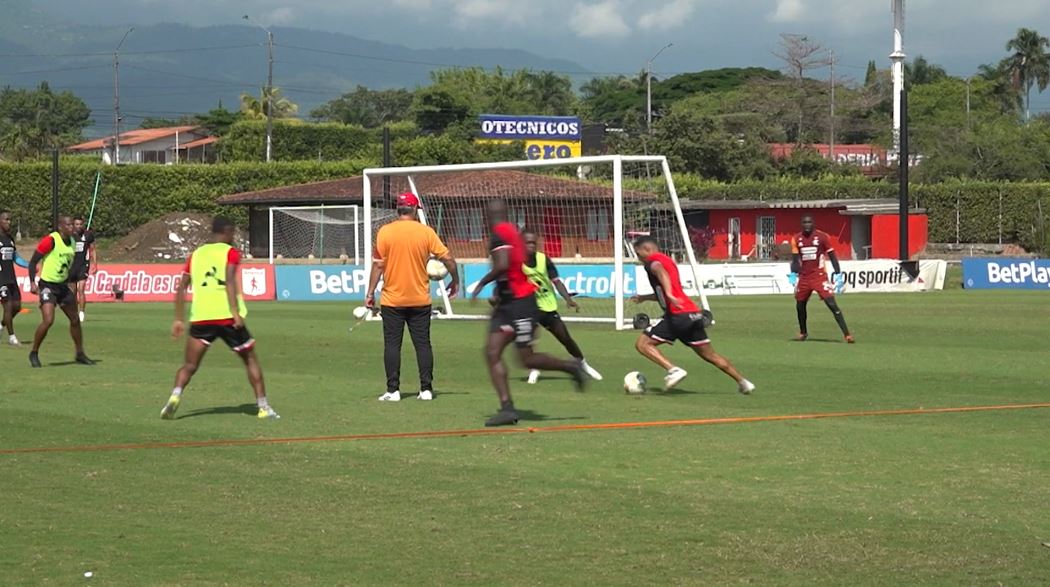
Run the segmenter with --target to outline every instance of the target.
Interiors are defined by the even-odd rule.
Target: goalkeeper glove
[[[845,285],[845,277],[843,273],[839,272],[832,275],[832,282],[834,287],[834,291],[836,294],[840,294],[844,291]]]
[[[797,272],[790,272],[787,277],[789,285],[793,287],[797,285],[799,276]]]

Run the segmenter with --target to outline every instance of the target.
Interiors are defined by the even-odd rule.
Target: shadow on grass
[[[791,339],[792,342],[801,343],[844,343],[843,339],[840,339],[814,338],[810,337],[805,341],[799,341],[796,339]]]
[[[254,403],[247,403],[236,406],[227,406],[198,409],[181,415],[176,419],[183,419],[201,416],[239,414],[243,415],[256,416],[258,412],[258,406]]]
[[[582,416],[552,417],[530,410],[517,408],[517,410],[519,417],[519,421],[558,421],[581,420],[585,420],[586,418]]]
[[[60,362],[55,362],[47,363],[47,367],[64,367],[78,365],[80,364],[75,361],[64,361]],[[96,364],[100,364],[104,362],[102,359],[96,360],[93,359]],[[91,366],[89,365],[83,365],[86,366]]]

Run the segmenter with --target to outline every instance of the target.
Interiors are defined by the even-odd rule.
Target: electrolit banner
[[[963,260],[963,282],[966,289],[1007,289],[1050,290],[1050,259],[1002,259],[968,258]]]
[[[490,114],[483,114],[479,116],[481,128],[479,137],[483,139],[516,141],[533,139],[549,141],[580,141],[582,137],[580,121],[578,117],[532,116],[521,116]]]

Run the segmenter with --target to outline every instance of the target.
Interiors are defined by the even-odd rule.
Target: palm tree
[[[298,111],[299,106],[280,94],[281,90],[274,86],[268,94],[266,87],[262,89],[259,97],[246,93],[242,94],[240,98],[241,104],[241,111],[248,120],[263,120],[267,117],[268,95],[272,101],[273,118],[292,118]]]
[[[1012,81],[1013,76],[1009,60],[1004,60],[998,64],[983,64],[978,68],[977,77],[992,83],[992,97],[999,103],[1002,112],[1016,115],[1024,105],[1018,88]]]
[[[1030,106],[1030,94],[1033,87],[1037,85],[1040,92],[1044,91],[1050,84],[1050,39],[1031,29],[1020,28],[1015,37],[1007,43],[1006,49],[1014,53],[1008,60],[1017,81],[1017,86],[1025,89],[1025,102],[1026,120],[1030,120],[1031,115]]]

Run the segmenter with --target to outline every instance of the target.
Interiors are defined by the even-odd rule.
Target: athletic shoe
[[[170,396],[168,401],[162,409],[160,416],[163,419],[172,420],[181,400],[181,396],[175,395],[174,394]]]
[[[795,339],[796,341],[801,342],[805,342],[808,338],[808,333],[800,333]]]
[[[384,401],[397,402],[401,400],[401,395],[399,390],[394,392],[389,392],[385,393],[378,398],[379,401]]]
[[[516,425],[519,419],[518,413],[512,408],[501,409],[501,410],[485,421],[485,427],[491,427],[509,425]]]
[[[541,370],[532,369],[529,373],[527,383],[530,384],[534,384],[538,381],[541,374]]]
[[[80,322],[84,322],[85,318],[85,312],[81,311],[77,314],[79,314],[79,320]]]
[[[581,363],[585,371],[589,377],[595,380],[600,381],[603,379],[602,375],[596,370],[588,364],[584,358]]]
[[[8,344],[11,346],[20,346],[20,342],[18,338],[14,335],[10,335],[8,339]]]
[[[575,362],[575,367],[570,374],[571,375],[577,392],[584,392],[587,384],[588,380],[586,371],[581,360]]]
[[[78,353],[75,358],[75,362],[79,364],[91,366],[97,364],[84,353]]]
[[[257,418],[261,420],[268,419],[277,420],[275,419],[280,419],[280,415],[277,414],[269,405],[264,408],[259,408]]]
[[[848,344],[853,344],[856,342],[854,337],[852,336],[854,335],[846,335],[845,338],[845,342]]]
[[[29,360],[32,368],[41,368],[42,366],[37,353],[32,351],[29,355]]]
[[[433,400],[433,392],[430,390],[423,390],[418,393],[417,399],[427,401]]]
[[[667,373],[664,378],[664,391],[669,390],[675,387],[680,381],[686,377],[688,373],[684,369],[677,367],[672,367]]]
[[[738,383],[738,392],[745,395],[748,395],[756,389],[755,385],[750,381],[746,379]]]

